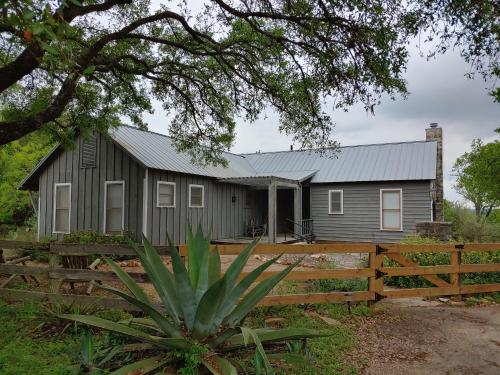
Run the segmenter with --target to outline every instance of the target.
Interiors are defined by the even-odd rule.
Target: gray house
[[[38,164],[22,183],[19,188],[38,192],[38,236],[62,239],[65,234],[75,231],[93,231],[111,235],[125,232],[139,240],[144,233],[156,246],[165,244],[168,236],[176,243],[185,243],[187,224],[202,224],[207,233],[211,229],[212,241],[237,242],[245,238],[263,234],[272,243],[292,239],[311,239],[329,241],[370,241],[385,242],[398,241],[414,231],[418,222],[442,221],[442,129],[432,123],[423,141],[342,147],[337,153],[322,155],[313,151],[288,151],[238,155],[227,153],[228,167],[199,166],[191,163],[188,155],[176,152],[169,137],[126,126],[110,131],[109,136],[96,135],[77,139],[75,148],[68,150],[59,145]]]

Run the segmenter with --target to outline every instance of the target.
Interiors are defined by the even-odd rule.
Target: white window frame
[[[71,198],[72,188],[71,183],[55,183],[54,185],[53,198],[53,212],[52,233],[57,234],[69,234],[70,232],[71,216]],[[69,186],[69,205],[68,226],[68,230],[67,232],[61,231],[56,231],[55,229],[56,225],[56,195],[57,187],[59,187],[60,186]]]
[[[176,206],[176,184],[175,182],[165,181],[157,181],[157,196],[156,194],[157,206],[159,208],[175,208]],[[173,186],[173,204],[171,205],[160,204],[160,185],[169,185]]]
[[[193,184],[189,184],[188,189],[189,196],[188,201],[188,207],[191,208],[204,208],[204,201],[205,203],[204,194],[204,185]],[[199,206],[193,206],[191,202],[191,188],[193,187],[197,187],[202,188],[202,204]]]
[[[403,231],[403,193],[402,188],[386,188],[384,189],[380,189],[380,205],[379,203],[380,209],[379,213],[380,215],[380,230],[383,231],[388,231],[399,232]],[[383,223],[383,193],[386,192],[399,192],[399,196],[400,200],[399,204],[400,218],[400,227],[398,228],[384,228]]]
[[[344,204],[343,193],[343,189],[331,189],[329,190],[328,191],[328,211],[329,215],[343,215],[344,213]],[[340,193],[341,209],[340,211],[331,211],[331,193]]]
[[[117,184],[121,184],[122,186],[122,219],[121,232],[125,231],[124,230],[125,224],[125,181],[123,180],[118,180],[114,181],[105,181],[104,184],[104,200],[103,205],[104,203],[103,224],[103,233],[106,235],[113,235],[113,233],[107,233],[106,223],[107,221],[107,189],[108,185]]]

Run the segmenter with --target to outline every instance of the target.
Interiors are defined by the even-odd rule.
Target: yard
[[[465,303],[457,306],[434,301],[412,300],[400,300],[390,303],[381,303],[374,312],[362,305],[354,307],[350,315],[345,305],[320,305],[304,307],[259,308],[252,313],[247,322],[254,327],[266,326],[321,328],[332,330],[333,336],[311,340],[308,354],[313,363],[298,363],[292,369],[282,362],[274,362],[277,373],[298,374],[418,374],[441,373],[474,374],[498,374],[500,363],[498,352],[500,345],[500,306],[487,299],[481,302],[488,305],[469,306]],[[84,331],[83,326],[62,324],[48,315],[43,307],[33,304],[8,305],[0,302],[0,375],[13,375],[31,373],[36,368],[38,374],[71,374],[70,368],[79,362],[80,338]],[[117,320],[125,318],[128,314],[120,311],[99,311],[100,316]],[[97,345],[109,339],[108,335],[99,333]]]

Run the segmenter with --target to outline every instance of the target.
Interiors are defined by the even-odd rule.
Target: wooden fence
[[[470,244],[431,244],[419,245],[356,243],[341,244],[292,244],[284,245],[258,244],[253,254],[322,254],[363,253],[368,254],[368,266],[364,268],[354,268],[294,270],[285,278],[288,280],[301,281],[323,279],[341,279],[368,278],[368,290],[362,291],[276,295],[269,295],[261,301],[260,306],[291,304],[360,302],[365,301],[372,303],[384,298],[391,298],[456,295],[492,292],[500,291],[500,283],[492,284],[462,285],[460,276],[464,273],[485,272],[500,272],[500,264],[463,264],[461,255],[465,252],[478,251],[500,251],[500,243]],[[94,281],[114,281],[119,280],[113,272],[88,269],[61,268],[60,256],[117,255],[130,255],[134,252],[126,245],[86,245],[53,243],[49,244],[25,243],[14,241],[0,241],[0,248],[19,248],[30,249],[35,248],[49,252],[49,266],[45,267],[4,263],[0,263],[0,274],[41,276],[49,280],[49,291],[36,291],[4,288],[0,288],[0,298],[7,300],[29,300],[53,302],[68,304],[74,303],[134,310],[133,306],[117,298],[86,295],[64,294],[60,292],[60,285],[66,280],[87,282]],[[384,286],[384,276],[414,276],[419,275],[435,286],[427,288],[399,289],[386,290]],[[450,252],[450,265],[420,266],[404,255],[413,252]],[[234,255],[240,253],[244,245],[217,245],[220,255]],[[138,282],[144,283],[149,281],[145,272],[134,272],[129,274]],[[386,257],[398,263],[401,267],[386,267],[383,262]],[[182,245],[178,247],[182,256],[187,256],[186,246]],[[259,279],[268,277],[280,271],[267,271]],[[439,277],[440,274],[450,274],[450,282]],[[159,253],[168,253],[167,247],[158,247]]]

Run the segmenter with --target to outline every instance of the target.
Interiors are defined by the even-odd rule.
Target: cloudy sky
[[[432,122],[438,122],[444,133],[444,162],[445,198],[452,200],[462,200],[453,189],[454,181],[451,170],[455,159],[469,149],[472,140],[477,137],[489,142],[495,138],[494,128],[500,127],[500,104],[493,103],[492,97],[488,95],[488,88],[493,84],[478,78],[471,80],[463,76],[471,69],[457,53],[453,51],[429,61],[421,57],[416,46],[411,48],[411,55],[406,76],[410,93],[407,99],[399,98],[397,100],[383,99],[382,104],[376,108],[374,115],[367,114],[362,107],[355,106],[347,113],[329,111],[336,124],[331,137],[346,145],[407,141],[425,139],[425,128]],[[287,150],[292,142],[289,137],[279,133],[277,117],[270,109],[257,122],[250,124],[239,120],[237,128],[237,138],[231,151],[237,153],[264,151]],[[150,129],[168,135],[168,120],[159,103],[154,115],[147,117]]]

